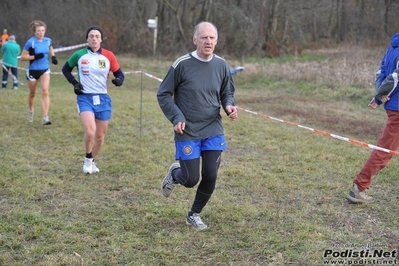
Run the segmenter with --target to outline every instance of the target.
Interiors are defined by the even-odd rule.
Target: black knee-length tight
[[[201,181],[198,187],[195,198],[194,202],[191,209],[193,212],[200,213],[205,206],[209,200],[215,188],[218,171],[220,165],[221,159],[221,155],[222,151],[203,151],[201,154],[202,159],[201,176]],[[181,168],[173,171],[172,175],[175,180],[182,185],[188,188],[194,187],[198,183],[200,176],[200,158],[190,160],[180,160],[180,164]]]

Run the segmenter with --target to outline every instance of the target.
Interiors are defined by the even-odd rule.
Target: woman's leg
[[[96,128],[96,129],[94,137],[94,144],[92,150],[93,158],[96,158],[100,151],[103,145],[105,140],[105,136],[108,128],[109,121],[102,121],[97,119],[95,120]]]
[[[50,80],[50,74],[48,73],[44,73],[40,78],[41,87],[42,91],[42,107],[43,117],[48,116],[50,104],[49,90]]]

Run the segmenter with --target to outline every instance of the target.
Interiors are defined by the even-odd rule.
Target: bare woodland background
[[[300,52],[304,49],[327,47],[342,43],[364,46],[382,45],[387,46],[389,39],[399,28],[397,17],[399,6],[399,0],[50,0],[0,0],[0,28],[7,28],[10,34],[17,35],[17,42],[22,46],[32,34],[27,26],[34,19],[43,20],[47,25],[47,36],[52,37],[54,47],[85,43],[85,31],[92,23],[102,27],[105,37],[104,46],[118,53],[131,54],[137,56],[150,56],[153,52],[153,44],[154,30],[147,27],[147,20],[158,17],[158,27],[156,55],[166,57],[179,55],[184,52],[193,50],[192,39],[192,32],[194,25],[203,20],[211,21],[218,27],[219,33],[218,54],[236,57],[247,56],[259,56],[276,57],[286,53]]]

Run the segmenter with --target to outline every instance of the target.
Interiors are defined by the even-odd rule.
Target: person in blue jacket
[[[36,87],[40,81],[42,92],[42,100],[41,102],[43,115],[42,124],[47,125],[51,124],[48,114],[50,105],[49,89],[50,83],[50,75],[49,56],[53,64],[58,64],[52,44],[52,39],[45,36],[46,28],[46,24],[38,19],[31,22],[29,26],[34,35],[27,41],[23,48],[20,60],[29,61],[29,66],[26,75],[28,81],[29,89],[28,102],[29,108],[27,118],[27,122],[33,122],[34,106],[34,101],[36,93]]]
[[[384,128],[378,139],[377,146],[387,149],[395,151],[399,148],[399,90],[398,86],[399,68],[399,33],[396,33],[391,40],[391,44],[381,61],[380,69],[377,73],[376,88],[376,93],[368,105],[370,108],[375,109],[383,103],[388,119]],[[371,186],[372,180],[375,175],[388,164],[393,155],[392,153],[388,153],[380,150],[374,149],[365,163],[363,167],[354,180],[353,185],[346,198],[352,203],[370,203],[374,201],[373,197],[366,194],[366,190]]]

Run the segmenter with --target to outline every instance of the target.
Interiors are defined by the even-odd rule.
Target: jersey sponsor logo
[[[101,69],[105,69],[106,67],[106,65],[105,60],[99,60],[99,68]]]
[[[187,145],[183,147],[183,151],[185,155],[191,155],[193,151],[192,147],[189,145]]]
[[[90,63],[89,59],[82,59],[81,62],[81,66],[82,72],[84,75],[88,75],[90,71],[89,69],[89,65]]]

